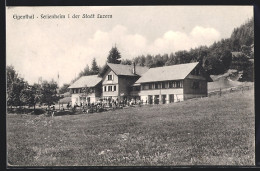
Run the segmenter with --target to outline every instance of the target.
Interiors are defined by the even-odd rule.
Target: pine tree
[[[99,68],[97,64],[95,57],[92,62],[91,74],[95,75],[99,73]]]
[[[115,47],[111,47],[113,48],[111,49],[107,58],[107,62],[110,63],[120,64],[121,62],[120,57],[121,59],[121,55],[116,46]]]

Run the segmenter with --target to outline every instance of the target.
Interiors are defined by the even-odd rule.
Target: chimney
[[[133,74],[136,74],[136,69],[135,62],[133,62],[133,72],[132,70]]]

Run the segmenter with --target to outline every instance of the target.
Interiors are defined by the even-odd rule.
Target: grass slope
[[[147,165],[245,165],[254,165],[254,112],[253,91],[248,91],[245,93],[237,92],[220,97],[204,98],[166,105],[135,107],[102,113],[58,116],[53,118],[49,117],[28,115],[21,115],[11,114],[7,115],[7,121],[8,159],[9,165],[30,166],[93,166],[112,165],[116,166]]]
[[[211,75],[211,77],[213,80],[213,82],[209,82],[208,85],[208,90],[209,92],[219,90],[220,88],[223,89],[234,87],[247,86],[251,86],[255,83],[251,82],[242,82],[238,81],[241,76],[241,74],[236,70],[231,70],[231,69],[226,72],[226,73],[219,75]]]

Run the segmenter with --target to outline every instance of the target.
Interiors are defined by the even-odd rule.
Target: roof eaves
[[[199,63],[198,61],[197,63],[193,68],[192,70],[191,68],[191,70],[184,78],[184,79],[191,73],[193,69],[197,67]]]

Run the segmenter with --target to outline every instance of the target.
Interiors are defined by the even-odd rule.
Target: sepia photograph
[[[153,6],[6,6],[6,131],[7,167],[88,166],[255,166],[255,118],[254,33],[254,6],[220,6],[181,6],[167,5]]]

